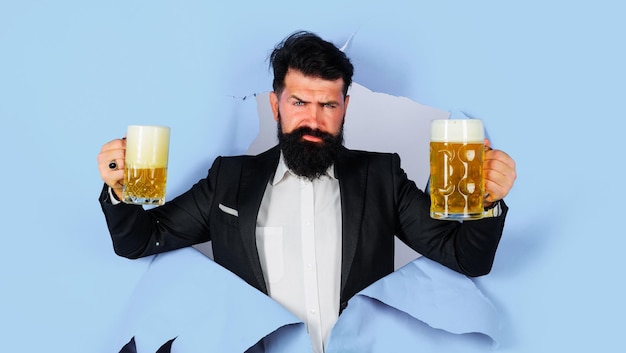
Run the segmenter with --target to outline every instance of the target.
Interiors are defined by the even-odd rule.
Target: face
[[[280,96],[273,92],[270,95],[270,102],[275,120],[280,120],[283,133],[290,133],[298,128],[305,127],[338,136],[342,128],[350,96],[343,97],[343,80],[339,79],[331,81],[303,75],[301,72],[289,69],[285,77],[285,86]],[[322,138],[304,133],[302,140],[317,143],[322,143]]]

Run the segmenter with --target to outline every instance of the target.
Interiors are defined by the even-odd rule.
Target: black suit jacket
[[[409,180],[400,166],[400,157],[396,154],[356,151],[342,148],[335,166],[335,174],[339,182],[341,196],[342,226],[341,311],[353,295],[394,270],[394,234],[421,254],[459,272],[471,276],[483,275],[490,271],[503,228],[507,206],[502,204],[503,214],[499,217],[461,223],[431,219],[429,215],[430,198]],[[257,156],[218,157],[209,171],[208,176],[197,183],[188,191],[163,205],[146,211],[140,206],[122,204],[111,205],[105,187],[100,198],[116,253],[127,258],[136,258],[192,245],[211,240],[215,261],[266,294],[267,288],[261,267],[255,239],[256,219],[265,189],[278,164],[280,151],[275,147]]]

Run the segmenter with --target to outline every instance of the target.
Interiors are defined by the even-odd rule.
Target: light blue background
[[[215,155],[242,153],[257,132],[256,116],[235,110],[235,103],[271,89],[266,57],[273,45],[295,29],[309,29],[340,45],[355,34],[347,50],[356,67],[355,81],[375,91],[409,97],[417,102],[442,109],[461,109],[484,120],[495,146],[508,152],[516,160],[519,178],[507,201],[511,209],[492,273],[476,281],[502,313],[507,330],[499,352],[615,351],[623,346],[623,318],[626,312],[622,254],[626,235],[620,221],[625,194],[622,183],[624,119],[625,68],[623,11],[618,1],[514,1],[321,1],[306,3],[287,1],[260,2],[156,1],[0,1],[0,132],[2,209],[0,213],[0,343],[3,351],[37,351],[96,352],[148,262],[130,261],[114,256],[97,199],[101,186],[95,159],[103,142],[122,136],[130,123],[164,124],[173,127],[168,193],[175,196],[204,175]]]

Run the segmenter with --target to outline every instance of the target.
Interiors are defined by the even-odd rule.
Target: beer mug
[[[444,119],[431,121],[430,158],[430,193],[431,201],[430,214],[432,218],[452,220],[469,220],[482,218],[484,213],[483,201],[485,192],[484,188],[483,165],[485,148],[484,143],[484,128],[481,120],[473,119]]]
[[[127,130],[124,175],[124,180],[122,192],[123,202],[132,204],[155,205],[162,205],[165,201],[165,196],[169,148],[170,128],[162,126],[152,126],[130,125]]]

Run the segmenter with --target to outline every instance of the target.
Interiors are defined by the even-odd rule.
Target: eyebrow
[[[294,99],[302,102],[309,103],[310,103],[310,102],[300,98],[300,97],[297,96],[293,94],[289,96],[288,99]]]
[[[294,94],[293,94],[289,96],[289,99],[294,99],[304,103],[312,103],[309,101],[305,101],[307,100],[302,99]],[[336,105],[340,104],[340,102],[335,100],[329,100],[331,101],[319,102],[317,103],[320,105],[332,104]]]

